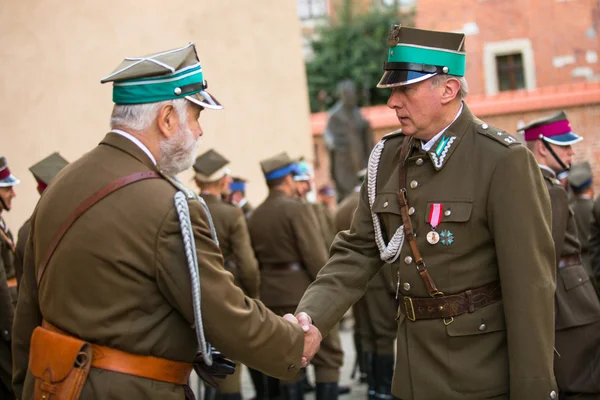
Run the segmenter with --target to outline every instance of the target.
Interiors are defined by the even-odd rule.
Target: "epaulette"
[[[161,171],[158,172],[179,191],[183,192],[188,199],[188,200],[195,199],[196,195],[192,190],[188,188],[184,185],[177,179],[171,176],[167,175]]]
[[[487,137],[491,138],[505,146],[510,147],[516,145],[520,145],[521,143],[518,139],[504,131],[500,130],[497,128],[488,125],[488,124],[476,119],[475,122],[477,125],[477,131]]]
[[[382,139],[389,139],[398,136],[402,135],[402,129],[398,129],[383,136]]]

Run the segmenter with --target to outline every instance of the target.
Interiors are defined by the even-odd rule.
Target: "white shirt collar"
[[[547,166],[546,165],[538,164],[541,169],[551,172],[553,177],[556,177],[556,172]]]
[[[154,165],[158,164],[157,163],[154,157],[147,147],[138,139],[132,135],[124,131],[116,129],[112,129],[110,132],[121,135],[122,136],[128,139],[138,146],[146,155],[150,158]]]
[[[240,208],[242,208],[248,201],[249,200],[245,197],[236,205]]]
[[[462,112],[463,108],[463,104],[461,101],[461,105],[459,110],[457,114],[451,123],[448,125],[440,132],[426,143],[421,142],[422,146],[422,149],[427,152],[428,151],[432,148],[437,141],[451,125],[455,122]]]

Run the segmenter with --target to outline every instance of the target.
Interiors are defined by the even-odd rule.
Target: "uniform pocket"
[[[581,265],[575,265],[559,269],[559,275],[566,291],[569,291],[583,284],[589,280],[589,276]]]
[[[597,295],[588,275],[582,265],[574,265],[558,269],[557,287],[556,294],[556,329],[560,330],[576,326],[579,326],[600,320],[600,304]]]
[[[455,318],[453,322],[446,327],[448,338],[448,346],[450,374],[452,378],[450,382],[454,390],[464,393],[480,393],[482,398],[502,394],[508,390],[509,368],[503,302],[499,301],[474,312],[463,314]]]
[[[376,213],[379,219],[386,243],[390,240],[398,228],[402,225],[401,210],[397,195],[396,193],[377,193],[372,209],[373,212]]]

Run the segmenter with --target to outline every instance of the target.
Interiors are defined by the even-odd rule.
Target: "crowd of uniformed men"
[[[574,144],[583,138],[574,133],[564,112],[533,121],[523,128],[525,144],[474,117],[463,99],[466,95],[464,35],[392,26],[387,57],[379,87],[392,89],[388,105],[396,112],[402,129],[385,136],[372,150],[367,166],[356,174],[356,188],[332,210],[334,188],[322,186],[315,202],[312,169],[306,162],[281,153],[260,162],[270,194],[255,210],[245,197],[246,180],[232,176],[226,156],[210,149],[195,159],[201,110],[223,108],[207,89],[193,45],[144,57],[128,58],[102,82],[114,82],[111,130],[98,147],[70,165],[56,152],[30,168],[42,198],[16,238],[1,217],[11,210],[19,180],[11,173],[5,157],[0,158],[0,323],[0,399],[152,398],[169,399],[194,398],[186,382],[193,367],[206,384],[205,398],[240,399],[241,369],[224,357],[248,366],[258,399],[301,399],[309,384],[300,369],[310,363],[315,367],[316,399],[333,399],[348,390],[338,385],[343,357],[337,323],[352,305],[360,380],[368,385],[368,399],[587,399],[600,399],[600,304],[596,291],[600,278],[600,198],[594,199],[591,167],[587,163],[571,165]],[[173,177],[193,165],[197,194]]]

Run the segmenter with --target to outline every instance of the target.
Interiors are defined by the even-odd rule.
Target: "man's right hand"
[[[291,314],[287,314],[283,316],[283,319],[299,325],[305,333],[304,340],[304,348],[301,363],[301,367],[304,368],[308,365],[320,347],[320,344],[322,340],[322,336],[317,327],[310,322],[310,317],[305,313],[300,313],[297,318]]]

